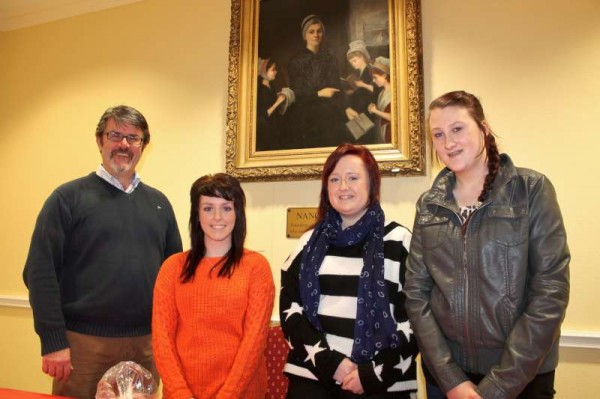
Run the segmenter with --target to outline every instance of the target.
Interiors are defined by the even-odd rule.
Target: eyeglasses
[[[112,131],[105,133],[108,139],[113,142],[121,142],[125,138],[128,144],[138,147],[142,145],[144,138],[134,134],[130,135],[125,135],[119,132],[115,131]]]

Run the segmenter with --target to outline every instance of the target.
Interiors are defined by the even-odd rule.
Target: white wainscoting
[[[596,349],[600,349],[600,332],[592,331],[580,331],[564,330],[561,335],[560,342],[561,347],[581,348]],[[2,307],[25,308],[30,308],[28,298],[24,297],[0,295],[0,306]],[[279,322],[279,317],[273,317],[271,321],[274,322]]]

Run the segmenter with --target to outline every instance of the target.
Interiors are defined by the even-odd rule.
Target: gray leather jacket
[[[534,171],[515,167],[509,157],[503,154],[493,190],[481,207],[472,214],[468,224],[462,227],[458,217],[459,209],[452,194],[456,176],[446,168],[435,179],[432,188],[419,199],[408,261],[405,287],[406,307],[424,359],[429,369],[444,392],[467,380],[466,372],[486,375],[477,388],[483,398],[515,398],[535,375],[552,371],[557,366],[560,330],[569,297],[569,253],[564,226],[553,186],[546,177]]]

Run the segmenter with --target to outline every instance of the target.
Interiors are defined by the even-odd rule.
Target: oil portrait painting
[[[384,175],[424,175],[424,155],[422,77],[420,31],[420,8],[417,0],[345,0],[331,1],[299,0],[233,0],[230,48],[229,83],[226,159],[228,172],[243,180],[289,180],[317,178],[325,158],[339,144],[347,142],[367,145],[376,157]]]

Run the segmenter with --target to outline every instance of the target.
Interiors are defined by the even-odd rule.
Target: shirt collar
[[[102,164],[100,164],[95,174],[113,186],[124,192],[128,194],[132,193],[137,187],[141,179],[137,172],[134,172],[134,176],[130,185],[126,188],[123,187],[119,180],[106,171]]]

